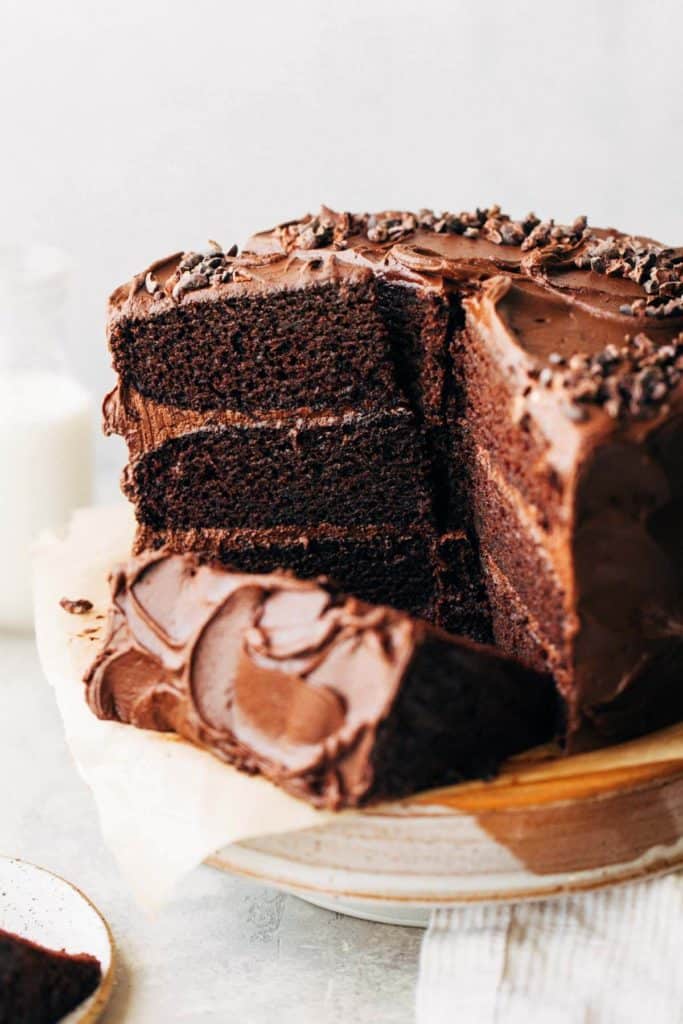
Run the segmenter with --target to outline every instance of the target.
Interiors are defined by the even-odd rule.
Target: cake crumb
[[[79,615],[84,614],[92,610],[93,606],[92,602],[87,599],[70,599],[66,597],[62,597],[59,602],[60,606],[67,612],[71,614],[75,614]]]

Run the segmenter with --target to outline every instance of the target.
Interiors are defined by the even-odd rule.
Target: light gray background
[[[458,209],[498,201],[517,216],[532,208],[541,215],[568,219],[585,212],[594,223],[614,224],[669,241],[683,241],[681,170],[683,151],[683,6],[675,0],[576,0],[571,5],[537,0],[259,0],[62,0],[0,0],[2,31],[0,35],[0,230],[8,237],[50,241],[68,248],[76,265],[71,348],[80,376],[99,394],[110,380],[103,341],[104,303],[110,290],[156,257],[215,237],[225,244],[324,203],[343,209],[433,206]],[[112,440],[104,450],[118,460],[120,450]]]

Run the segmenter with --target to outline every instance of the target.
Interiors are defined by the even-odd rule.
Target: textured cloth
[[[434,911],[422,947],[417,993],[417,1024],[644,1024],[677,1024],[683,1020],[683,875],[676,875],[640,884],[544,902],[501,906],[480,906]]]

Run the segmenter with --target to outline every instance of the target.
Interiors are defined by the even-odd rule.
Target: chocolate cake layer
[[[126,492],[134,499],[140,522],[155,529],[220,528],[295,526],[324,523],[346,527],[383,523],[405,529],[432,522],[432,509],[428,467],[411,412],[399,408],[385,412],[273,422],[268,420],[209,427],[167,441],[131,462],[126,479]]]
[[[320,463],[323,497],[314,496],[314,475],[303,472],[308,488],[297,492],[296,514],[260,494],[251,522],[243,512],[244,492],[224,493],[232,522],[264,529],[274,520],[314,528],[327,521],[335,473],[339,481],[333,524],[355,530],[367,523],[396,525],[403,532],[465,530],[481,563],[451,573],[451,591],[487,592],[497,641],[508,653],[549,660],[566,703],[569,734],[589,723],[610,736],[637,731],[642,721],[642,689],[655,663],[672,677],[678,653],[683,584],[676,519],[683,472],[680,457],[683,405],[683,251],[611,230],[588,228],[584,217],[565,227],[530,216],[516,222],[494,207],[461,214],[387,212],[370,215],[340,214],[327,210],[252,237],[242,251],[179,254],[154,266],[112,295],[110,334],[124,415],[108,415],[111,428],[125,434],[131,451],[130,482],[141,460],[151,460],[131,491],[139,516],[165,529],[186,514],[191,528],[210,522],[218,488],[193,467],[192,447],[201,466],[204,427],[223,429],[228,412],[258,420],[291,415],[310,422],[327,411],[382,416],[399,405],[410,411],[412,434],[397,446],[379,430],[365,448],[356,488],[327,455]],[[623,447],[627,455],[616,459],[621,491],[606,493],[593,462]],[[418,451],[419,479],[407,490],[410,444]],[[220,477],[224,459],[231,480],[237,463],[223,450],[213,459]],[[504,593],[514,595],[514,625],[505,622]],[[298,457],[274,446],[275,456],[296,466]],[[442,593],[436,614],[443,622],[450,596]],[[166,443],[188,448],[182,459],[164,449]],[[608,580],[619,578],[619,593],[610,600]],[[679,715],[676,696],[667,698],[670,716]],[[283,468],[287,488],[299,469]],[[633,717],[628,725],[628,692],[634,692]],[[525,638],[521,622],[530,623],[534,643]],[[133,417],[129,413],[135,388],[140,399]],[[435,588],[441,567],[437,557],[432,568]],[[371,345],[360,343],[364,320]],[[394,463],[402,484],[391,484]],[[256,454],[246,462],[254,476]]]
[[[439,590],[434,568],[436,538],[425,532],[403,534],[388,527],[368,527],[357,530],[321,526],[303,531],[297,528],[175,531],[154,531],[142,526],[137,534],[136,553],[163,548],[178,553],[190,550],[207,560],[219,562],[226,567],[243,572],[271,572],[285,565],[301,579],[328,577],[344,591],[352,590],[356,596],[371,603],[391,604],[398,609],[436,621],[438,617]]]
[[[248,413],[308,407],[315,410],[371,409],[398,399],[386,330],[378,312],[374,276],[368,269],[342,266],[323,258],[295,262],[290,268],[270,267],[268,263],[233,274],[229,290],[219,301],[204,302],[206,291],[187,291],[185,301],[159,303],[160,291],[154,297],[155,316],[149,316],[141,293],[122,291],[113,297],[110,343],[115,368],[122,382],[155,401],[193,410],[231,409]],[[157,282],[182,261],[178,258],[156,266],[151,272]],[[210,277],[190,269],[193,280]],[[121,315],[115,314],[118,301],[123,300]],[[214,261],[220,265],[223,256],[214,253]],[[302,385],[307,395],[302,403]]]
[[[442,528],[461,527],[467,519],[465,489],[463,485],[463,461],[456,456],[460,435],[454,423],[459,411],[459,399],[452,370],[451,341],[463,318],[462,309],[445,295],[434,291],[409,287],[390,278],[383,279],[378,279],[379,307],[391,339],[396,378],[403,394],[422,428],[430,461],[435,519]]]
[[[437,581],[437,599],[436,612],[427,618],[451,633],[468,637],[482,643],[491,643],[493,639],[491,612],[478,550],[471,538],[463,530],[451,531],[442,534],[438,540],[435,573]]]
[[[367,527],[360,530],[320,527],[304,532],[295,528],[173,531],[155,531],[143,526],[138,529],[134,553],[163,549],[173,553],[194,552],[203,560],[218,562],[230,569],[245,572],[271,572],[285,565],[301,579],[325,577],[342,590],[370,603],[385,604],[430,621],[449,631],[486,643],[492,640],[490,614],[476,550],[464,531],[453,531],[440,537],[425,532],[402,534],[388,527]]]
[[[505,756],[550,738],[556,726],[557,703],[552,681],[487,648],[452,636],[395,610],[349,598],[317,581],[304,582],[283,574],[239,574],[201,563],[194,555],[148,554],[116,572],[112,579],[113,605],[104,649],[86,676],[88,703],[97,716],[127,722],[143,728],[174,731],[245,771],[261,774],[317,806],[337,809],[383,798],[403,796],[423,788],[493,773]]]
[[[101,965],[96,958],[87,954],[70,955],[63,951],[50,950],[12,933],[0,929],[0,1024],[56,1024],[94,992],[101,980]]]
[[[550,672],[557,680],[558,674],[557,653],[543,638],[539,624],[531,615],[528,608],[513,589],[508,579],[489,555],[484,554],[481,558],[486,590],[489,602],[492,626],[492,633],[497,647],[501,650],[516,650],[520,659],[526,664],[540,672]]]
[[[520,492],[521,497],[536,509],[540,525],[549,525],[561,499],[561,485],[547,457],[548,441],[531,416],[522,410],[518,387],[505,380],[500,365],[505,354],[495,355],[479,334],[475,325],[468,330],[457,332],[452,341],[453,358],[462,376],[462,414],[459,422],[461,433],[460,449],[467,448],[466,460],[469,465],[475,460],[477,448],[486,452],[488,460],[499,469],[508,486]]]
[[[556,552],[557,529],[543,531],[533,511],[504,479],[500,471],[490,460],[487,452],[476,446],[471,464],[471,496],[476,531],[480,550],[493,560],[506,577],[515,581],[515,589],[532,615],[543,624],[544,634],[548,642],[562,645],[565,637],[568,604],[567,583],[561,562],[562,550]]]
[[[379,311],[385,325],[390,342],[395,375],[402,392],[418,412],[422,421],[430,427],[440,427],[443,422],[444,403],[450,386],[448,342],[451,328],[452,312],[447,297],[439,293],[408,288],[404,284],[378,278],[377,285]]]

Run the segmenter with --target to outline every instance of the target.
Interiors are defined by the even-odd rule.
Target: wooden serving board
[[[461,784],[360,811],[299,818],[296,830],[287,825],[277,834],[244,839],[245,832],[210,858],[212,865],[273,884],[322,905],[371,918],[413,924],[424,923],[430,907],[454,903],[536,899],[644,878],[683,866],[683,728],[681,724],[628,743],[567,758],[551,748],[541,748],[510,760],[495,781]],[[83,512],[69,551],[106,553],[112,562],[124,556],[132,527],[126,507],[106,509]],[[71,574],[80,570],[71,556],[58,564]],[[287,821],[294,821],[290,804],[302,805],[282,795]],[[160,744],[159,734],[136,732],[136,740],[147,736],[149,745]],[[103,590],[104,561],[97,566],[97,586]],[[234,770],[213,761],[222,779]],[[254,798],[258,796],[256,782],[247,780]],[[269,822],[261,822],[260,833],[267,832]],[[127,728],[121,736],[134,739]],[[92,722],[101,729],[111,724]]]

